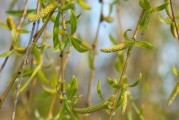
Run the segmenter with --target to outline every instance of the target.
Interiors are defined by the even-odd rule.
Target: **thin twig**
[[[118,84],[121,85],[123,79],[122,79],[126,71],[129,60],[133,46],[132,47],[128,49],[127,53],[127,57],[126,57],[124,65],[122,69],[121,75],[118,81]],[[144,15],[144,9],[143,9],[140,15],[138,22],[136,26],[136,28],[132,37],[133,40],[135,41],[139,31],[139,25]],[[112,120],[113,110],[113,108],[110,113],[110,117],[109,120]],[[117,99],[118,94],[119,96],[119,92],[117,89],[115,92],[115,96]],[[115,99],[112,104],[112,107],[115,108],[115,105],[116,101],[117,100]]]
[[[23,14],[21,18],[18,26],[17,29],[20,29],[25,17],[27,12],[28,0],[26,0],[25,3]],[[4,60],[2,65],[1,66],[0,71],[0,75],[5,66],[9,58],[9,56],[7,56]],[[11,45],[9,49],[10,52],[13,48],[13,43],[11,43]]]
[[[92,59],[92,63],[93,63],[92,67],[90,71],[90,77],[88,85],[88,88],[86,100],[86,105],[89,106],[90,106],[91,102],[91,93],[92,85],[94,80],[95,74],[95,64],[94,66],[95,62],[96,53],[96,49],[98,42],[98,38],[100,29],[102,16],[103,8],[103,3],[101,3],[100,17],[99,22],[97,28],[96,34],[94,40],[92,44],[92,50],[91,51],[93,56]]]
[[[173,8],[172,1],[170,0],[169,3],[170,1],[170,5],[172,16],[172,21],[174,22],[177,35],[177,39],[179,40],[179,33],[177,25],[175,16]]]
[[[1,97],[0,98],[0,109],[6,97],[15,81],[18,75],[21,73],[23,64],[25,63],[22,61],[18,69],[14,74],[8,86],[4,92],[3,93]],[[34,35],[34,39],[33,39],[31,47],[29,49],[29,53],[31,53],[33,49],[41,35],[47,25],[48,21],[49,22],[54,11],[52,11],[48,16],[45,22],[39,31]]]

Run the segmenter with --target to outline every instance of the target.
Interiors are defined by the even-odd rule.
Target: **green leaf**
[[[71,35],[74,34],[77,28],[77,19],[75,14],[74,11],[70,10],[70,19],[71,31]]]
[[[179,81],[178,79],[177,83],[172,91],[172,93],[171,93],[169,98],[168,101],[168,105],[170,105],[178,94],[179,92]]]
[[[34,97],[36,100],[44,100],[50,97],[51,95],[51,94],[47,92],[42,92],[44,93],[39,94]]]
[[[143,9],[147,10],[151,8],[150,4],[148,0],[139,0],[139,4]]]
[[[112,79],[108,77],[107,80],[108,84],[112,86],[113,88],[117,89],[121,88],[121,85],[118,84],[117,81]]]
[[[74,1],[71,2],[60,7],[62,8],[59,9],[63,10],[67,10],[70,9],[74,7]]]
[[[130,31],[131,31],[131,29],[127,29],[124,34],[124,36],[125,40],[129,41],[132,40],[128,37],[127,32]]]
[[[0,57],[7,57],[11,55],[14,51],[14,48],[13,50],[5,52],[0,54]]]
[[[142,41],[135,41],[135,45],[139,47],[147,48],[148,49],[152,49],[153,48],[152,44],[148,43],[150,42]]]
[[[7,13],[18,17],[21,17],[24,11],[25,10],[10,10],[8,11],[7,12]],[[34,9],[28,9],[27,11],[27,15],[28,14],[32,12],[36,12],[35,11]]]
[[[58,32],[57,34],[56,29],[60,28],[59,27],[59,23],[60,13],[58,13],[56,17],[55,24],[54,22],[53,35],[53,42],[54,48],[58,45],[59,41]]]
[[[173,66],[172,70],[174,74],[174,75],[178,76],[179,75],[179,71],[177,70],[175,66]]]
[[[168,18],[164,18],[161,14],[158,14],[158,17],[160,21],[166,24],[170,25],[172,23],[171,19],[167,17]]]
[[[39,78],[42,82],[49,83],[49,81],[45,76],[42,70],[39,70],[38,73],[37,73]]]
[[[73,47],[79,52],[85,52],[91,49],[91,47],[87,42],[83,41],[79,40],[81,39],[71,37],[70,38],[72,42]]]
[[[93,69],[94,67],[94,62],[93,58],[94,60],[93,52],[91,51],[89,51],[88,56],[88,62],[90,69]]]
[[[9,30],[9,28],[5,23],[1,22],[0,23],[0,27],[4,28]]]
[[[25,29],[20,29],[16,31],[19,33],[25,33],[25,34],[29,33],[29,31]]]
[[[144,32],[146,31],[149,25],[151,18],[151,12],[148,10],[147,9],[144,13],[144,15],[140,23],[139,28],[141,30]]]
[[[118,43],[116,39],[111,35],[113,34],[110,34],[109,37],[111,42],[115,45],[119,44]]]
[[[169,3],[165,3],[157,7],[150,10],[150,12],[157,12],[163,10],[167,7]]]
[[[140,73],[137,79],[133,84],[129,85],[129,87],[134,87],[139,84],[139,83],[142,79],[142,74]]]
[[[76,113],[72,111],[72,108],[68,101],[65,101],[65,107],[67,111],[70,115],[72,120],[80,120],[80,119],[77,114],[74,114]]]
[[[125,53],[122,52],[118,53],[118,58],[115,62],[115,67],[118,73],[120,73],[121,70],[123,66],[124,62],[124,54]]]
[[[84,0],[77,0],[77,2],[82,8],[86,10],[90,10],[91,8],[89,5],[84,2]]]
[[[76,77],[74,75],[70,84],[70,87],[68,93],[69,91],[68,95],[68,99],[70,99],[76,94],[78,87],[78,82]]]
[[[101,91],[101,87],[100,80],[98,80],[97,87],[97,92],[100,98],[104,101],[104,98]]]

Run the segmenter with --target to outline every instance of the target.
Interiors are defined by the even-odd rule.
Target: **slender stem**
[[[54,94],[54,95],[52,99],[51,103],[48,114],[48,119],[51,119],[52,117],[54,107],[57,96],[57,94]]]
[[[64,73],[65,68],[64,65],[65,58],[64,54],[64,50],[61,50],[60,57],[60,64],[59,79],[58,81],[60,85],[60,92],[62,92],[62,96],[64,92],[65,94],[65,90],[64,85],[65,87]],[[65,24],[66,19],[66,15],[64,11],[61,12],[62,18],[62,30],[65,31],[66,31],[66,22]],[[62,7],[65,3],[65,0],[61,0],[60,3],[61,1],[61,5]],[[66,36],[62,35],[62,41],[66,38],[64,37]]]
[[[174,23],[177,35],[177,39],[179,40],[179,33],[177,25],[175,16],[173,8],[172,1],[170,0],[169,3],[170,1],[170,5],[172,16],[172,20]]]
[[[0,109],[6,97],[15,81],[18,75],[21,73],[23,64],[24,64],[24,60],[23,60],[20,65],[18,69],[14,74],[8,86],[4,92],[3,93],[1,97],[0,95]],[[29,47],[29,52],[30,54],[36,44],[42,33],[47,25],[47,24],[51,18],[52,15],[54,11],[52,11],[47,18],[47,19],[39,31],[33,36],[34,38],[32,42],[32,44],[30,48]],[[34,22],[33,25],[34,27]]]
[[[118,84],[121,85],[123,79],[122,79],[126,71],[129,60],[133,46],[132,47],[128,49],[127,54],[127,56],[125,60],[124,65],[122,69],[122,71],[120,77],[118,81]],[[139,31],[139,25],[144,15],[144,9],[143,9],[140,15],[138,22],[136,26],[136,28],[132,37],[133,40],[135,41]],[[113,110],[115,109],[112,109],[110,113],[110,117],[109,120],[112,120]],[[119,90],[116,90],[115,93],[115,97],[117,98],[118,95],[119,97]],[[117,99],[115,99],[112,104],[112,107],[115,108],[116,104],[116,100]]]
[[[17,29],[20,29],[26,15],[27,11],[28,4],[28,0],[26,0],[25,3],[23,14],[21,18],[18,26]],[[4,60],[2,65],[1,66],[0,71],[0,75],[5,66],[9,58],[9,56],[7,56]],[[11,45],[9,49],[10,52],[13,48],[13,43],[11,43]]]
[[[94,63],[95,65],[96,50],[96,49],[98,42],[99,31],[100,31],[101,20],[103,9],[103,3],[101,3],[100,18],[97,28],[96,34],[94,40],[92,44],[92,52],[91,50],[92,54],[93,57],[92,58],[92,63],[93,63],[90,73],[90,77],[88,85],[88,88],[86,100],[86,105],[89,106],[90,106],[91,102],[91,93],[92,85],[94,80],[95,74],[95,67]]]

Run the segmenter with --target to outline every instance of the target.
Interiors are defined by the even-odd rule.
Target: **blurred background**
[[[179,45],[178,40],[173,37],[170,30],[170,26],[160,21],[158,17],[158,13],[153,13],[151,16],[151,21],[147,30],[143,33],[139,33],[137,39],[150,42],[155,47],[151,50],[147,50],[142,48],[134,47],[129,62],[126,73],[130,83],[134,82],[141,72],[143,76],[141,83],[137,86],[133,88],[129,88],[133,99],[145,119],[146,120],[179,120],[178,108],[179,100],[178,96],[170,106],[167,105],[167,101],[178,79],[172,72],[172,68],[174,64],[179,70]],[[96,89],[97,81],[101,80],[101,90],[106,100],[112,95],[114,91],[108,84],[106,80],[107,77],[118,78],[119,74],[115,68],[115,62],[117,58],[117,53],[106,54],[99,51],[101,48],[113,46],[109,39],[110,34],[118,41],[124,41],[123,34],[128,29],[133,29],[128,33],[130,37],[133,35],[140,13],[142,9],[139,5],[138,0],[119,0],[118,4],[114,6],[111,16],[113,17],[113,23],[101,22],[99,30],[97,52],[95,63],[96,73],[91,93],[92,97],[92,104],[96,104],[101,102],[100,98],[98,97]],[[81,106],[85,106],[86,95],[90,73],[90,69],[88,63],[88,53],[78,53],[74,48],[70,55],[65,72],[65,80],[70,81],[73,75],[77,77],[79,84],[78,94],[82,95],[78,104]],[[98,0],[89,0],[85,2],[91,6],[91,10],[87,11],[82,10],[79,6],[76,6],[78,14],[82,13],[78,21],[78,26],[76,34],[81,37],[81,39],[86,41],[91,44],[94,40],[99,22],[101,5]],[[18,104],[19,106],[17,110],[18,112],[17,116],[18,120],[23,119],[28,119],[30,120],[35,119],[34,114],[37,109],[41,115],[45,117],[49,108],[51,97],[46,98],[42,101],[35,98],[31,105],[31,113],[25,117],[21,117],[26,106],[23,102],[25,101],[23,97],[26,93],[22,93],[22,97],[20,99]],[[7,64],[1,73],[0,78],[0,96],[7,86],[11,77],[22,59],[22,56],[13,54],[9,59]],[[6,12],[9,10],[23,10],[25,1],[17,0],[0,0],[0,22],[6,23],[6,18],[10,15]],[[16,85],[14,85],[4,104],[0,110],[0,119],[4,120],[8,120],[10,119],[13,107]],[[0,53],[8,51],[11,44],[11,35],[10,31],[0,27]],[[120,120],[126,120],[130,114],[134,120],[138,119],[135,111],[131,109],[131,106],[129,102],[125,115],[121,116],[116,115],[113,119]],[[58,64],[59,56],[58,52],[53,52],[53,48],[49,48],[44,54],[49,55],[55,64]],[[98,120],[99,116],[101,116],[101,120],[106,120],[108,115],[103,110],[98,112],[91,114],[90,118],[94,120]],[[20,42],[21,46],[26,46],[29,39],[30,34],[24,34],[20,36]],[[110,0],[104,0],[103,14],[107,16],[110,10],[109,5],[112,1]],[[54,65],[49,68],[43,68],[46,76],[51,76],[55,69],[59,69]],[[179,1],[173,0],[174,13],[179,16],[179,9],[177,6],[179,5]],[[42,86],[39,82],[35,88],[35,92],[34,96],[38,96],[42,91]],[[36,5],[36,0],[29,0],[28,9],[35,9]],[[150,2],[153,7],[160,6],[163,2],[163,0],[158,0]],[[51,22],[48,26],[48,34],[51,35],[52,33],[53,24]],[[15,23],[19,23],[20,17],[13,16]],[[44,57],[44,64],[48,64],[49,60],[48,57]],[[167,17],[165,10],[160,12],[161,16]],[[31,31],[32,24],[30,23],[26,28]],[[49,38],[47,42],[52,44],[52,38]],[[0,58],[0,66],[3,62],[4,58]],[[28,23],[28,19],[25,19],[24,23]],[[12,1],[17,1],[13,6]],[[123,57],[127,57],[125,53]],[[54,111],[58,111],[57,107]]]

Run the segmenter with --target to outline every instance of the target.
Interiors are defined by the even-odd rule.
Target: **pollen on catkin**
[[[127,106],[127,97],[128,93],[127,88],[128,86],[125,82],[122,86],[121,91],[121,97],[120,95],[121,99],[120,97],[121,101],[121,110],[122,114],[124,114]]]
[[[101,49],[101,52],[109,53],[112,52],[116,52],[127,48],[132,46],[133,44],[133,42],[131,41],[127,41],[129,42],[121,42],[120,44],[113,46],[109,48],[105,48]]]
[[[56,2],[53,2],[46,6],[46,7],[36,14],[29,16],[28,20],[31,22],[35,21],[47,15],[57,7],[58,3],[59,2],[54,1]]]
[[[169,3],[166,8],[167,9],[165,9],[167,14],[169,18],[172,18],[172,14],[171,10],[170,5],[171,4],[169,0],[163,0],[167,3]]]
[[[173,101],[179,92],[179,81],[178,81],[170,96],[168,100],[168,105],[170,105]]]
[[[108,106],[108,102],[104,102],[102,103],[101,103],[97,105],[92,106],[85,108],[73,108],[72,110],[77,113],[82,114],[86,114],[98,111],[103,109],[107,107]]]

